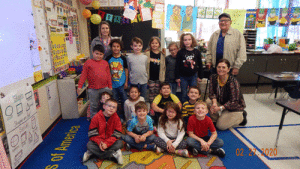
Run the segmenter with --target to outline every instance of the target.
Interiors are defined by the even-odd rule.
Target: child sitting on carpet
[[[196,86],[191,86],[190,88],[189,86],[188,94],[187,94],[189,98],[189,101],[186,101],[183,105],[182,112],[182,116],[185,126],[187,126],[188,120],[191,115],[194,115],[194,108],[195,104],[200,97],[201,97],[201,93],[199,88]]]
[[[122,125],[120,119],[116,113],[117,109],[118,103],[115,99],[109,99],[105,102],[104,106],[104,111],[101,110],[92,118],[88,133],[89,141],[87,144],[87,150],[83,156],[83,162],[87,161],[92,155],[96,156],[100,159],[110,159],[115,158],[119,164],[123,164],[122,152],[121,151],[123,144],[122,140],[119,140],[122,134]]]
[[[187,129],[189,136],[187,139],[187,142],[188,146],[193,148],[193,155],[196,156],[199,152],[203,154],[207,154],[208,153],[216,155],[220,157],[225,157],[225,151],[220,147],[222,147],[224,143],[221,139],[217,138],[217,133],[212,121],[209,117],[205,115],[209,112],[208,111],[207,105],[205,102],[199,101],[195,103],[194,115],[190,116],[188,123]],[[210,131],[212,136],[208,136],[208,128]]]
[[[156,137],[153,133],[153,122],[150,116],[146,115],[148,114],[148,107],[146,103],[142,101],[139,101],[135,106],[135,112],[137,116],[134,117],[129,123],[127,129],[127,135],[123,138],[126,143],[126,149],[128,150],[132,147],[137,148],[135,149],[141,150],[145,148],[149,150],[155,150],[156,146],[153,142]]]
[[[139,102],[140,101],[145,101],[143,97],[141,95],[140,97],[140,92],[137,86],[133,85],[131,85],[129,89],[129,98],[125,101],[124,106],[124,111],[126,123],[128,123],[132,118],[136,116],[135,111],[135,104]]]
[[[180,109],[178,105],[172,102],[168,102],[165,107],[163,114],[160,116],[159,121],[157,133],[158,132],[158,136],[154,141],[157,147],[156,152],[160,153],[165,151],[170,153],[174,153],[181,156],[185,157],[189,157],[189,154],[187,148],[186,150],[187,144],[187,142],[183,139],[185,134],[185,131],[183,126],[183,122],[181,118]]]
[[[104,92],[102,92],[100,97],[100,101],[99,104],[100,110],[104,111],[104,108],[103,107],[105,102],[112,97],[110,93],[106,91]],[[89,105],[87,112],[87,118],[89,122],[93,117],[95,115],[90,114],[90,107]]]
[[[156,125],[158,124],[158,120],[161,114],[164,112],[165,104],[170,101],[171,102],[173,102],[179,106],[181,110],[182,105],[180,101],[177,96],[171,93],[171,91],[170,84],[167,82],[163,82],[160,86],[160,94],[157,95],[153,101],[151,105],[152,110],[156,113],[153,116],[154,124]]]

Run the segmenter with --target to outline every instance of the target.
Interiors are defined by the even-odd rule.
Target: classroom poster
[[[265,27],[266,27],[266,17],[268,9],[257,9],[256,18],[256,28]]]
[[[245,30],[246,29],[255,29],[256,17],[256,9],[247,9],[246,14]]]
[[[27,87],[22,87],[7,95],[4,98],[0,99],[1,107],[3,111],[3,117],[5,125],[10,155],[12,169],[17,167],[42,141],[37,115],[36,107],[35,107],[33,90],[31,86],[25,86]]]
[[[206,17],[206,7],[198,7],[198,13],[197,17],[201,19],[207,18]]]
[[[288,12],[289,14],[289,8],[281,8],[280,11],[279,22],[279,26],[286,26],[284,27],[288,26],[289,22],[289,18],[290,20],[289,16]]]
[[[244,27],[245,21],[246,10],[232,9],[226,9],[225,8],[224,13],[226,13],[230,14],[232,22],[231,27],[237,29],[243,34]]]
[[[152,27],[158,29],[163,29],[164,27],[164,14],[166,13],[159,11],[154,11],[153,14]]]
[[[188,6],[171,5],[169,4],[167,8],[167,12],[166,29],[169,30],[178,31],[191,32],[195,32],[196,30],[196,26],[197,12],[198,12],[196,7]]]
[[[279,22],[279,14],[280,10],[277,8],[270,8],[272,9],[268,9],[268,17],[267,22],[268,20],[268,26],[278,26]]]
[[[290,25],[291,25],[295,26],[300,25],[300,7],[296,7],[296,8],[294,7],[292,8],[291,9],[291,14]]]
[[[222,8],[214,8],[213,17],[213,19],[218,19],[219,16],[222,12]]]
[[[213,19],[214,13],[214,8],[212,7],[207,7],[206,10],[206,18],[209,19]]]
[[[104,7],[109,5],[109,0],[99,0],[101,8],[102,7]]]
[[[55,69],[56,69],[69,63],[69,61],[67,53],[65,40],[65,36],[64,34],[60,34],[51,32],[50,36],[52,52],[53,65]]]

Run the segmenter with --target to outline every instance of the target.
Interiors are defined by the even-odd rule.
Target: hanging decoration
[[[86,18],[90,18],[91,16],[91,11],[87,9],[84,9],[82,13],[83,17]]]
[[[111,14],[107,14],[106,17],[106,21],[108,21],[112,22],[113,18],[113,15]]]
[[[99,24],[100,23],[102,19],[101,19],[100,15],[97,14],[93,14],[90,19],[93,24]]]
[[[100,4],[99,0],[93,0],[92,3],[92,7],[95,9],[99,9],[100,8]]]
[[[116,23],[120,23],[121,21],[121,16],[114,16],[114,22]]]
[[[275,8],[271,8],[273,9],[268,9],[268,26],[278,26],[279,20],[279,14],[280,10]]]
[[[85,5],[89,5],[92,1],[93,0],[80,0],[81,3]]]
[[[300,25],[300,7],[295,7],[297,8],[291,8],[291,14],[290,25]]]
[[[106,12],[99,10],[98,12],[98,16],[99,14],[103,20],[104,18],[104,17],[106,13]]]

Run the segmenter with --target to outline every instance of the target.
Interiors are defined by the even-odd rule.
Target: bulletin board
[[[142,39],[143,41],[143,50],[145,50],[148,46],[149,41],[152,36],[156,36],[160,37],[160,31],[161,30],[152,28],[152,20],[148,21],[147,21],[132,23],[120,24],[122,23],[107,22],[110,24],[111,30],[111,36],[114,37],[118,37],[122,36],[122,40],[124,44],[124,49],[122,50],[128,51],[132,50],[130,46],[131,41],[133,37],[138,37]],[[105,7],[99,9],[107,14],[111,14],[121,16],[123,16],[124,11],[123,7]],[[99,36],[99,31],[98,29],[99,25],[96,25],[88,21],[89,39],[90,44],[92,43],[91,42],[95,37]],[[92,14],[98,14],[98,10],[94,10],[93,8],[90,8]]]
[[[79,35],[78,20],[77,10],[68,3],[64,3],[60,1],[52,0],[44,0],[44,7],[46,23],[48,27],[49,41],[52,64],[52,67],[55,74],[59,72],[68,68],[69,60],[76,57],[76,56],[80,55],[81,51]]]

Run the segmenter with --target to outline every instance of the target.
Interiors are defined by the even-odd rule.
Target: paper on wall
[[[101,7],[106,6],[110,5],[109,4],[109,1],[107,0],[99,0],[100,4]]]
[[[232,22],[231,27],[237,29],[238,29],[242,34],[245,27],[244,25],[245,23],[246,10],[232,9],[225,9],[224,12],[230,14]]]
[[[22,87],[9,94],[5,97],[0,100],[3,118],[5,125],[9,149],[12,168],[16,168],[42,141],[37,115],[36,107],[34,98],[34,94],[31,86],[25,86],[27,87]]]
[[[120,6],[124,6],[124,0],[119,0],[119,4]]]
[[[164,11],[164,4],[156,4],[155,7],[155,11],[165,12]]]
[[[51,119],[54,119],[60,111],[60,107],[58,93],[57,85],[57,81],[53,80],[55,81],[52,81],[45,85],[46,89],[48,104],[50,116]]]
[[[109,2],[109,6],[122,6],[118,3],[121,1],[117,0],[110,0]]]
[[[142,15],[142,19],[143,21],[147,21],[152,19],[151,16],[151,12],[150,8],[142,8],[141,11]]]
[[[136,16],[137,12],[134,10],[127,8],[125,8],[123,16],[131,20],[135,20],[134,19]]]
[[[154,11],[153,14],[152,26],[153,28],[162,29],[164,28],[164,12],[158,11]]]

